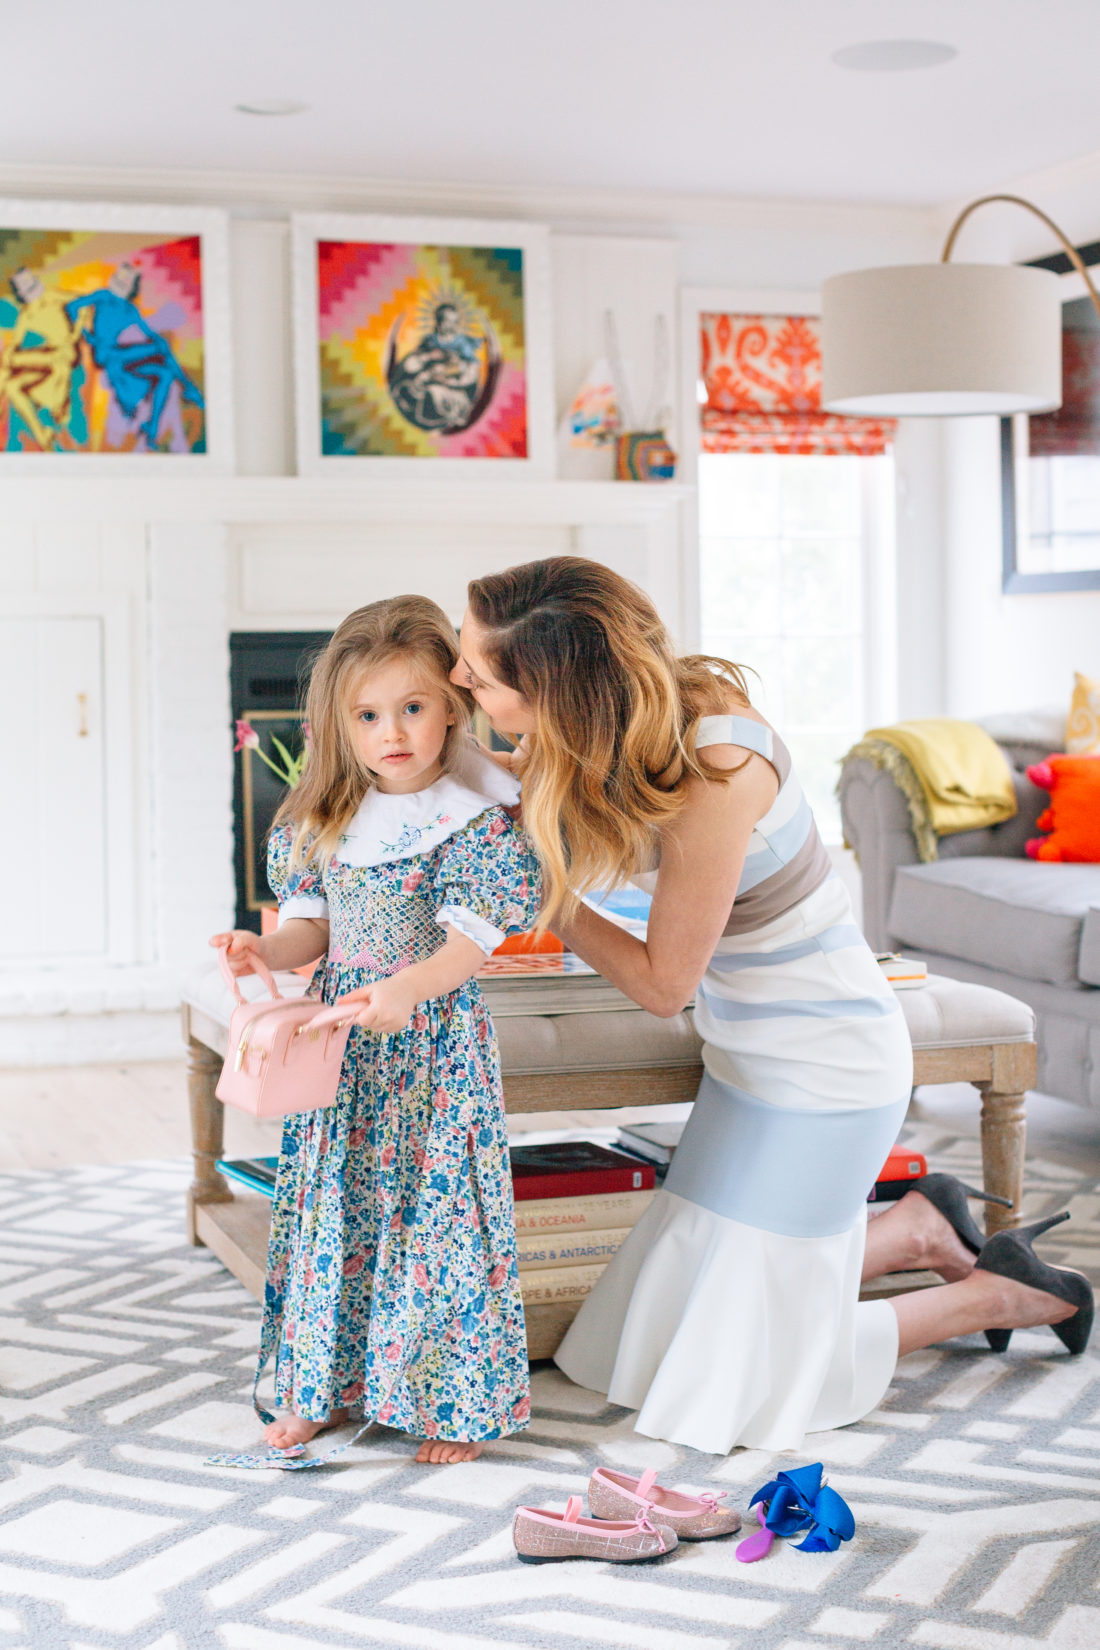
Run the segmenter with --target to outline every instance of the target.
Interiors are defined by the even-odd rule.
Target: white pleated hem
[[[893,1375],[898,1353],[897,1318],[888,1301],[858,1302],[867,1217],[846,1233],[827,1237],[790,1237],[746,1226],[665,1191],[659,1192],[583,1305],[554,1359],[568,1378],[637,1413],[636,1430],[644,1435],[723,1456],[736,1446],[797,1451],[806,1434],[851,1424],[879,1405]]]

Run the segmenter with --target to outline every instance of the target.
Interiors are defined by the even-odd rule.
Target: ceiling
[[[55,0],[49,5],[17,5],[3,6],[4,94],[0,109],[0,155],[8,166],[103,166],[315,174],[406,181],[647,189],[748,198],[930,204],[966,196],[1100,148],[1100,3],[1096,0],[459,0],[423,0],[411,8],[367,0],[190,0],[182,7],[155,0]],[[851,72],[834,66],[830,54],[848,44],[885,39],[941,40],[959,51],[950,63],[916,72]],[[304,101],[308,111],[286,119],[236,114],[236,102],[275,97]]]

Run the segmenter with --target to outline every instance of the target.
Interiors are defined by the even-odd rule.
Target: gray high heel
[[[995,1233],[982,1248],[975,1267],[1043,1291],[1074,1305],[1076,1309],[1074,1316],[1049,1326],[1072,1354],[1082,1353],[1087,1346],[1093,1323],[1095,1306],[1092,1287],[1085,1275],[1071,1269],[1055,1267],[1042,1261],[1032,1247],[1035,1239],[1054,1226],[1070,1218],[1069,1210],[1024,1227]],[[988,1329],[984,1332],[992,1349],[1000,1353],[1008,1347],[1013,1331],[1009,1329]]]

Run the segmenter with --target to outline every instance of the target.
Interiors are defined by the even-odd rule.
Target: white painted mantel
[[[61,476],[0,481],[0,601],[5,619],[42,627],[62,617],[95,620],[102,640],[102,669],[85,689],[92,730],[102,744],[102,798],[75,790],[74,725],[66,712],[35,732],[31,746],[51,753],[38,772],[36,805],[46,816],[29,833],[43,847],[21,895],[29,909],[66,875],[56,817],[79,825],[93,805],[102,809],[105,911],[100,948],[75,955],[67,938],[63,900],[46,945],[39,920],[30,957],[12,939],[0,967],[0,1061],[15,1065],[171,1057],[180,1052],[176,1010],[181,982],[205,957],[207,936],[233,919],[229,641],[233,630],[328,629],[356,605],[411,589],[430,595],[459,620],[471,576],[559,552],[584,555],[608,564],[648,589],[681,647],[695,640],[694,496],[688,487],[589,481],[371,483],[279,477],[158,480],[70,479]],[[19,817],[6,858],[25,848],[29,820]]]

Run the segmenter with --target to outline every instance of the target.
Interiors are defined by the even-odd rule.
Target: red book
[[[890,1150],[885,1164],[877,1178],[878,1181],[892,1181],[909,1180],[922,1177],[927,1173],[927,1161],[924,1155],[907,1147],[896,1145]]]
[[[652,1189],[655,1184],[655,1167],[632,1156],[586,1141],[566,1141],[526,1146],[513,1146],[510,1151],[514,1199],[518,1201]]]

